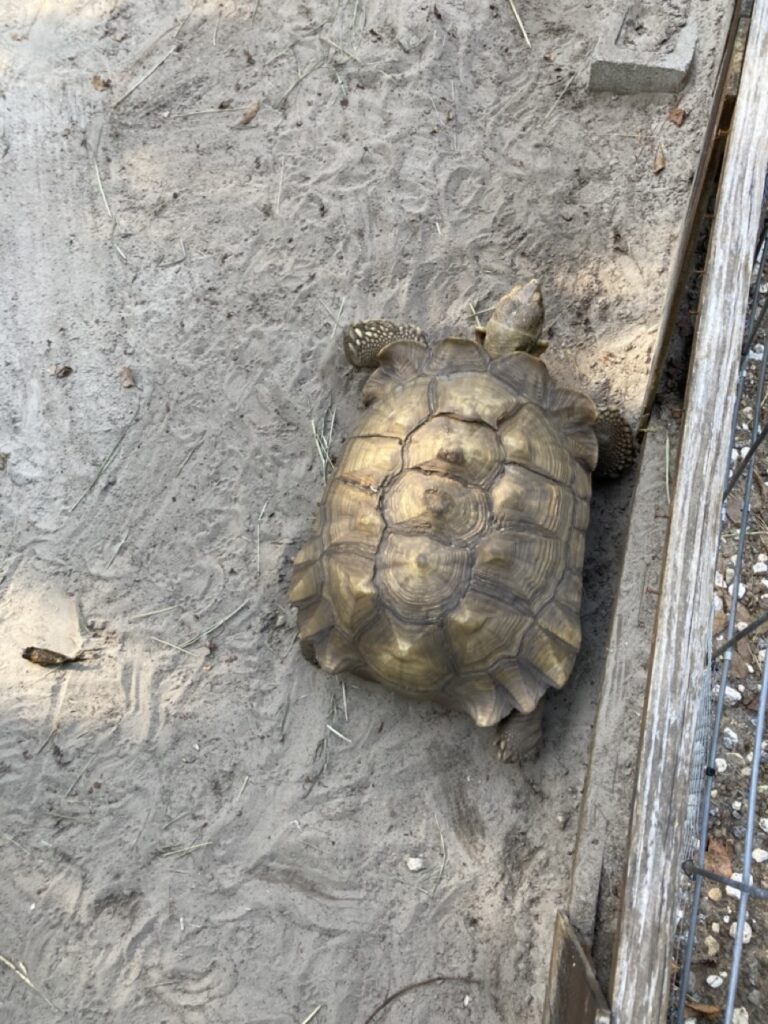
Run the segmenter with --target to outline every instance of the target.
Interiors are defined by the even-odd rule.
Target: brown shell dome
[[[409,340],[388,345],[363,391],[368,407],[344,449],[320,505],[314,534],[295,559],[290,599],[298,607],[298,628],[303,650],[329,672],[351,671],[407,695],[464,710],[481,726],[493,725],[512,711],[531,712],[547,688],[565,685],[580,645],[581,576],[593,470],[597,460],[594,404],[584,395],[555,385],[541,360],[522,351],[492,359],[478,343],[449,338],[430,350]]]

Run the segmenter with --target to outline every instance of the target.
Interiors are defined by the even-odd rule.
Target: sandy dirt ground
[[[490,738],[459,715],[408,703],[363,683],[327,678],[300,658],[286,596],[290,559],[307,531],[324,480],[312,423],[336,453],[358,410],[362,380],[346,369],[335,344],[339,322],[382,315],[421,323],[430,338],[472,329],[471,305],[482,311],[517,278],[536,274],[544,286],[553,372],[639,414],[669,267],[698,152],[724,30],[725,0],[669,3],[665,25],[634,29],[638,48],[666,48],[688,16],[698,20],[699,39],[693,76],[680,97],[615,98],[587,93],[588,63],[614,3],[518,3],[532,46],[527,48],[507,2],[379,0],[200,2],[6,0],[0,11],[0,267],[0,427],[3,572],[0,587],[0,1007],[6,1024],[114,1021],[135,1024],[299,1024],[361,1024],[387,996],[415,982],[450,976],[402,995],[376,1020],[534,1022],[541,1016],[554,913],[568,892],[569,864],[632,480],[599,490],[586,573],[583,650],[571,685],[547,705],[545,750],[525,771],[493,761]],[[67,668],[43,668],[19,657],[32,644],[92,657]],[[687,111],[682,126],[667,118],[672,106]],[[423,858],[424,871],[408,871],[408,857]]]

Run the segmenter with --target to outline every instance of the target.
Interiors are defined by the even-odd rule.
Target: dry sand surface
[[[554,910],[566,897],[577,814],[632,481],[599,490],[590,541],[584,612],[585,645],[571,686],[547,704],[545,751],[526,771],[494,762],[489,738],[460,716],[408,703],[360,682],[327,678],[300,658],[286,596],[289,561],[308,528],[324,479],[312,432],[334,426],[330,454],[336,453],[358,410],[361,379],[346,369],[336,347],[337,321],[382,315],[420,322],[430,337],[471,330],[470,303],[482,311],[515,279],[535,273],[544,283],[552,368],[639,413],[669,267],[706,118],[723,32],[724,0],[669,3],[667,34],[695,15],[700,35],[693,77],[680,97],[615,98],[586,92],[589,58],[614,3],[517,3],[532,45],[528,49],[506,0],[221,1],[4,0],[0,41],[1,336],[0,433],[4,568],[0,593],[0,922],[0,1003],[4,1024],[114,1021],[135,1024],[297,1024],[305,1020],[360,1024],[390,993],[436,975],[463,978],[414,988],[375,1017],[392,1021],[537,1022],[541,1013]],[[20,659],[29,644],[94,656],[67,668],[46,668]],[[674,105],[688,112],[681,127],[666,118]],[[655,23],[649,45],[668,45]],[[408,857],[423,858],[424,871],[408,871]]]

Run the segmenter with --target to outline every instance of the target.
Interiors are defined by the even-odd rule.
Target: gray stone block
[[[694,21],[689,21],[679,33],[674,51],[664,54],[644,53],[639,50],[615,42],[621,33],[626,15],[619,14],[607,26],[605,38],[610,41],[601,42],[596,49],[591,65],[589,87],[591,91],[605,91],[617,94],[676,92],[680,90],[686,79],[692,63],[697,39],[697,30]]]

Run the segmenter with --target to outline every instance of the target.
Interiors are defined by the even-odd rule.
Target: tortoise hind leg
[[[600,409],[594,427],[598,443],[598,461],[594,472],[597,476],[610,478],[618,476],[633,464],[636,455],[634,434],[629,424],[616,408]]]
[[[534,757],[539,753],[543,739],[542,729],[543,711],[543,702],[540,701],[532,712],[525,714],[515,711],[499,724],[496,742],[498,759],[506,762],[521,762]]]

